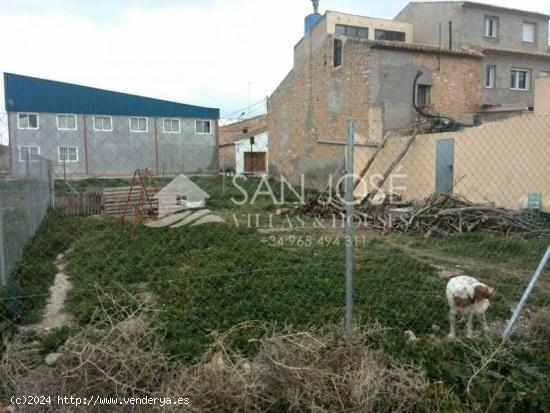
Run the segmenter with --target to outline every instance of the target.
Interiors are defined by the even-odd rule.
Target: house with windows
[[[305,35],[295,46],[293,67],[268,100],[269,172],[277,177],[281,173],[291,182],[298,183],[301,175],[310,186],[324,185],[329,174],[342,169],[347,119],[353,118],[356,126],[355,139],[357,145],[375,148],[384,136],[406,135],[415,123],[437,119],[452,125],[467,126],[520,114],[529,114],[535,107],[535,79],[550,75],[548,15],[464,1],[451,1],[410,3],[392,20],[381,19],[332,11],[318,12],[319,0],[312,0],[314,10],[305,20]]]
[[[289,182],[298,183],[303,174],[307,185],[314,187],[325,184],[328,175],[342,170],[348,118],[353,117],[356,125],[355,141],[360,145],[375,145],[387,133],[393,131],[405,133],[421,113],[435,113],[444,115],[464,124],[473,124],[481,101],[481,62],[483,55],[476,51],[414,43],[415,27],[411,23],[367,17],[327,10],[323,16],[317,12],[318,1],[314,0],[314,13],[306,18],[304,37],[294,46],[294,63],[290,72],[268,99],[269,170],[274,176],[284,175]]]
[[[8,115],[8,124],[11,171],[14,175],[25,173],[27,156],[31,162],[37,162],[39,155],[53,162],[55,176],[131,176],[136,169],[148,169],[159,175],[176,175],[182,173],[205,173],[217,171],[218,163],[218,129],[219,109],[203,107],[128,94],[61,82],[8,73],[4,73],[5,105]]]
[[[482,54],[482,93],[479,114],[482,119],[496,119],[523,112],[533,110],[535,80],[540,77],[550,77],[549,15],[540,13],[466,1],[442,1],[438,2],[411,2],[396,16],[395,20],[413,25],[414,29],[413,39],[415,43],[437,46],[442,44],[449,48],[475,50]]]

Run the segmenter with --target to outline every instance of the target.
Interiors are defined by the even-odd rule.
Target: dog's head
[[[481,282],[474,287],[474,302],[477,302],[483,299],[489,299],[493,297],[495,292],[493,288],[491,288]]]

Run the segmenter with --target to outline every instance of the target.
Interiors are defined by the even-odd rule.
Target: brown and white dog
[[[458,276],[449,280],[446,290],[446,294],[450,310],[449,316],[450,328],[449,337],[453,339],[456,335],[456,314],[460,312],[467,317],[467,328],[466,337],[472,337],[472,332],[473,316],[477,315],[482,322],[484,331],[488,329],[485,313],[490,304],[489,299],[494,295],[494,289],[491,288],[472,277],[466,276]]]

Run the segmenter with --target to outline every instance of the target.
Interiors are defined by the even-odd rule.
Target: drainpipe
[[[83,129],[84,147],[85,167],[85,174],[87,175],[89,174],[88,157],[88,148],[87,133],[87,129],[86,114],[84,114],[83,117]]]

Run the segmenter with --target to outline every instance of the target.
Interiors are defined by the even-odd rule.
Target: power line
[[[223,118],[227,118],[231,117],[231,116],[239,113],[240,112],[246,112],[251,109],[251,108],[260,105],[258,104],[262,104],[267,101],[267,98],[262,99],[262,100],[255,103],[251,105],[235,111],[231,113],[226,114],[220,117]]]

